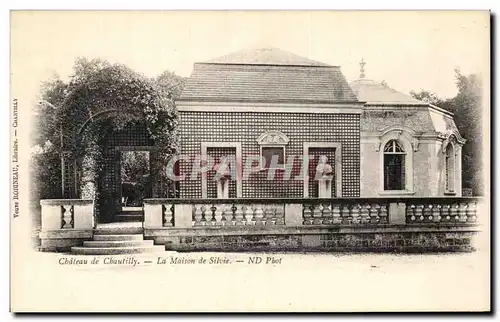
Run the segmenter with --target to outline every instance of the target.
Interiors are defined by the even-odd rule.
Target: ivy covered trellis
[[[75,72],[64,92],[64,100],[59,112],[61,135],[62,180],[64,189],[63,198],[76,198],[95,199],[97,207],[102,202],[100,194],[102,185],[104,144],[106,137],[110,132],[123,130],[127,125],[140,124],[146,127],[149,138],[153,142],[155,149],[154,168],[163,169],[167,164],[170,158],[177,150],[177,114],[173,97],[169,91],[152,80],[121,65],[112,65],[102,61],[85,61],[76,64]],[[153,197],[167,197],[175,195],[174,186],[169,180],[165,171],[159,171],[155,174],[156,186]]]

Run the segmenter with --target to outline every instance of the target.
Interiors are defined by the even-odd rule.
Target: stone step
[[[142,227],[132,227],[112,228],[99,228],[98,226],[98,228],[94,230],[94,235],[127,235],[138,234],[142,234],[144,230],[143,229]]]
[[[154,244],[152,240],[108,240],[110,241],[104,240],[95,240],[93,241],[84,241],[83,246],[86,247],[98,247],[96,248],[102,247],[106,248],[107,247],[124,247],[147,246],[153,246]]]
[[[120,247],[71,247],[71,253],[79,255],[109,255],[130,254],[147,253],[164,252],[166,248],[162,245],[157,245],[153,246],[142,246]]]
[[[115,220],[118,222],[141,222],[143,221],[143,217],[142,213],[137,213],[139,214],[120,214],[115,216]]]
[[[143,235],[141,234],[94,234],[93,239],[95,241],[142,241],[143,239]]]

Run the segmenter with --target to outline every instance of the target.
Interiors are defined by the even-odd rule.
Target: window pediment
[[[378,136],[378,143],[376,147],[376,151],[378,152],[385,147],[384,142],[388,142],[389,140],[393,140],[405,142],[408,142],[409,146],[411,146],[411,150],[415,152],[419,150],[419,143],[418,134],[414,131],[405,127],[399,127],[391,126],[379,131],[383,133]]]
[[[279,131],[267,131],[259,136],[257,139],[258,144],[261,145],[284,145],[288,144],[289,140],[289,138],[283,133]]]

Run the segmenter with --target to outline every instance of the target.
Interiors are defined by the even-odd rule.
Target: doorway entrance
[[[143,215],[143,199],[152,197],[152,187],[151,164],[150,151],[144,150],[120,150],[120,168],[119,172],[120,180],[120,188],[121,212],[116,217],[117,221],[142,221]]]

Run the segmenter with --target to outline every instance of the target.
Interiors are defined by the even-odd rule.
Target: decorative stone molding
[[[418,135],[421,134],[407,128],[399,126],[391,126],[379,131],[382,132],[378,139],[376,150],[379,154],[379,195],[390,195],[394,196],[399,195],[414,194],[413,173],[414,172],[413,165],[413,154],[418,151],[419,143]],[[405,166],[405,186],[403,190],[384,190],[384,155],[383,150],[385,145],[392,140],[396,140],[401,143],[406,155],[404,166]]]
[[[457,130],[451,130],[443,134],[444,140],[441,149],[441,151],[444,155],[446,152],[447,145],[451,143],[453,146],[457,145],[462,146],[467,141],[460,134]]]
[[[378,131],[381,133],[377,136],[379,140],[375,151],[379,152],[386,142],[388,137],[390,136],[390,139],[403,140],[408,141],[411,145],[413,151],[417,153],[419,146],[419,139],[420,133],[417,132],[409,128],[396,125],[391,125]]]
[[[289,140],[289,138],[283,133],[279,131],[267,131],[259,136],[257,139],[258,144],[261,145],[284,145],[288,144]]]

